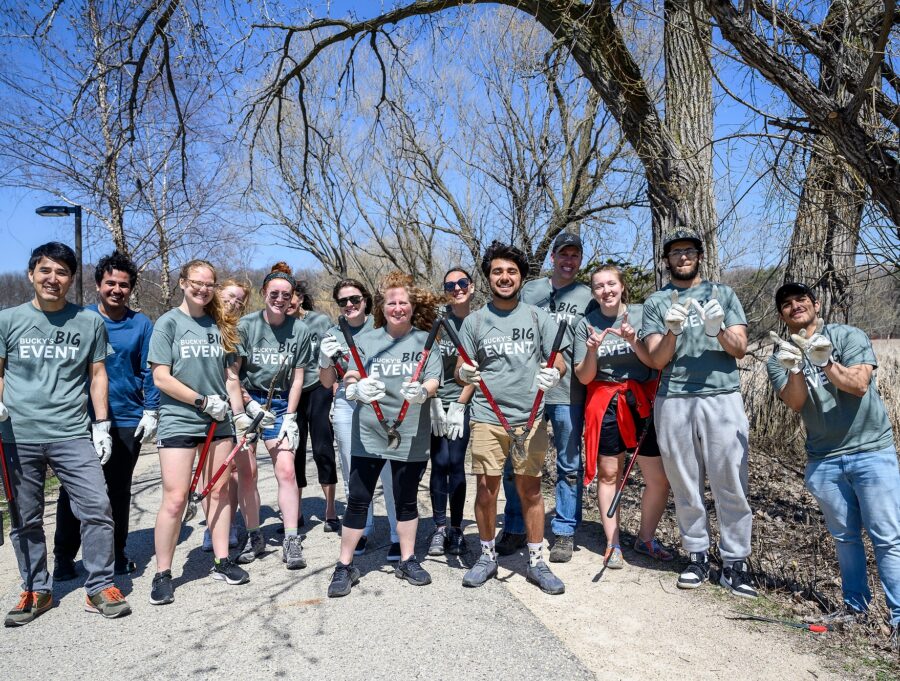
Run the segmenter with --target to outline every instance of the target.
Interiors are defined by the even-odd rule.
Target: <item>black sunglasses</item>
[[[354,305],[358,305],[363,299],[363,295],[350,295],[352,296],[338,298],[336,301],[340,308],[346,306],[348,302]]]
[[[457,286],[464,291],[468,289],[471,283],[469,279],[464,276],[456,281],[446,282],[443,284],[445,292],[453,292]]]

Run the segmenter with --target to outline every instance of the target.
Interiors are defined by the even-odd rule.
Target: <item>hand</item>
[[[442,401],[440,397],[435,397],[432,401],[430,406],[431,424],[432,434],[436,437],[442,437],[446,435],[446,419]]]
[[[803,353],[798,347],[781,339],[775,331],[770,331],[770,336],[775,343],[778,349],[775,353],[775,357],[782,367],[791,373],[796,374],[800,373],[802,367]]]
[[[689,314],[687,306],[678,302],[678,292],[672,291],[672,303],[665,315],[664,320],[667,330],[672,332],[675,336],[679,336],[683,331],[683,326]]]
[[[624,311],[621,325],[619,330],[619,334],[624,340],[630,344],[634,342],[637,336],[637,333],[633,326],[628,322],[628,314],[627,309]]]
[[[291,450],[296,450],[299,444],[299,428],[297,422],[297,412],[293,413],[286,413],[282,418],[282,424],[279,430],[278,437],[279,442],[287,438],[288,445]]]
[[[136,438],[140,438],[141,444],[146,444],[152,442],[155,437],[158,425],[158,412],[155,410],[144,410],[134,435]]]
[[[546,367],[544,362],[537,375],[537,381],[539,389],[545,392],[550,390],[560,383],[561,377],[559,370],[554,367],[550,368]]]
[[[385,384],[377,379],[367,377],[347,386],[346,391],[346,396],[347,400],[356,400],[368,404],[384,398],[386,394],[385,389]]]
[[[448,409],[446,420],[446,437],[451,440],[458,439],[462,437],[464,431],[465,419],[465,411],[466,405],[456,402],[451,402]]]
[[[429,398],[429,394],[426,388],[418,381],[402,382],[400,393],[403,398],[412,404],[423,404]]]
[[[326,369],[331,367],[334,363],[333,357],[343,354],[343,349],[337,339],[332,336],[326,336],[320,341],[318,362],[320,368]]]
[[[716,337],[721,330],[725,317],[725,312],[721,305],[717,299],[717,286],[713,285],[711,297],[709,301],[703,306],[701,316],[704,322],[704,326],[705,334],[710,337]]]
[[[4,404],[0,401],[0,422],[3,422],[9,419],[9,414],[8,410]]]
[[[102,466],[108,462],[112,454],[112,439],[110,433],[110,428],[111,424],[109,420],[104,421],[99,421],[92,424],[92,440],[94,448]]]
[[[254,400],[250,400],[245,406],[245,413],[253,420],[260,412],[265,413],[259,425],[264,430],[273,426],[277,417],[273,412],[264,410],[260,404]]]
[[[241,440],[246,435],[247,435],[253,420],[245,411],[234,415],[233,423],[236,439]]]
[[[831,360],[833,349],[833,344],[827,337],[820,333],[816,333],[809,339],[806,351],[806,356],[813,365],[820,367],[827,366]]]
[[[605,330],[598,334],[595,329],[589,325],[587,329],[588,335],[586,339],[586,346],[588,350],[595,351],[599,349],[609,329]]]
[[[480,382],[481,380],[481,376],[478,364],[473,362],[472,364],[466,363],[461,365],[458,371],[458,378],[464,383],[468,385]]]
[[[228,404],[219,395],[208,395],[204,397],[203,404],[201,411],[211,416],[216,421],[222,421],[226,418]]]

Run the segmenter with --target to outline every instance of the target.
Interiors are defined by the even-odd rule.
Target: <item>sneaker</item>
[[[213,547],[211,535],[209,528],[207,528],[204,533],[202,545],[202,550],[205,552],[213,552]]]
[[[574,537],[567,535],[556,536],[549,558],[550,562],[559,563],[569,562],[572,557],[574,546]]]
[[[674,554],[669,551],[658,542],[655,537],[648,541],[643,541],[637,536],[633,546],[634,551],[640,554],[648,556],[656,560],[664,562],[671,562],[674,558]]]
[[[427,553],[430,556],[439,556],[444,555],[447,542],[447,535],[446,528],[442,527],[434,530],[429,539],[429,543]]]
[[[69,581],[77,578],[77,571],[75,566],[75,562],[72,559],[56,557],[53,573],[53,581]]]
[[[395,568],[395,576],[400,579],[404,579],[409,583],[415,586],[422,586],[430,584],[432,580],[429,573],[423,568],[415,556],[413,555],[405,561],[400,561]]]
[[[700,586],[708,579],[709,573],[709,563],[706,551],[689,553],[689,564],[679,576],[676,584],[678,588],[685,589],[694,589]]]
[[[126,556],[120,556],[115,559],[114,568],[115,575],[128,575],[134,573],[137,569],[135,562],[131,560]]]
[[[325,519],[323,523],[323,531],[327,533],[340,533],[341,529],[341,523],[340,519],[336,518],[330,519]]]
[[[353,564],[347,565],[338,562],[336,566],[329,585],[327,594],[329,598],[343,597],[349,594],[352,587],[359,583],[360,576],[360,572]]]
[[[308,566],[303,554],[302,545],[303,537],[295,535],[293,536],[286,536],[283,542],[283,560],[288,570],[300,569]]]
[[[248,534],[243,548],[236,557],[235,562],[239,564],[247,564],[252,562],[258,557],[264,553],[265,547],[265,541],[260,531],[255,531]]]
[[[153,578],[151,592],[149,602],[154,605],[159,605],[174,603],[174,589],[172,583],[172,578],[170,569],[156,574]]]
[[[503,531],[495,543],[495,550],[498,555],[506,556],[511,555],[526,545],[526,537],[524,533],[510,533]]]
[[[86,600],[84,608],[88,612],[100,613],[105,618],[111,619],[125,616],[131,613],[131,609],[125,598],[119,589],[113,585],[91,596],[86,596]]]
[[[401,551],[399,542],[393,542],[390,546],[387,553],[386,560],[390,562],[396,562],[400,561],[401,557]]]
[[[526,572],[526,580],[538,586],[543,592],[553,595],[558,595],[564,593],[565,589],[564,583],[553,573],[542,559],[534,566],[529,566]]]
[[[490,579],[497,575],[498,567],[497,561],[493,560],[486,554],[482,553],[474,565],[467,572],[464,576],[462,582],[463,586],[468,587],[480,587]]]
[[[238,527],[236,523],[232,523],[230,527],[229,538],[229,547],[234,548],[238,546]]]
[[[359,540],[354,550],[354,555],[358,555],[357,556],[365,554],[367,547],[368,540],[366,536],[362,536]]]
[[[249,582],[249,574],[230,559],[226,558],[218,563],[214,563],[209,573],[212,578],[225,581],[228,585],[240,585]]]
[[[729,565],[725,565],[720,576],[720,585],[731,591],[731,593],[737,596],[747,598],[758,598],[758,593],[751,583],[747,563],[744,561],[735,561]]]
[[[623,569],[625,565],[620,545],[609,545],[606,550],[604,556],[604,566],[610,569]]]
[[[446,553],[452,555],[462,555],[468,553],[468,547],[462,529],[457,527],[450,527],[447,534]]]
[[[22,626],[31,622],[37,617],[53,607],[53,601],[51,593],[44,591],[23,591],[16,606],[8,612],[4,622],[6,627]]]

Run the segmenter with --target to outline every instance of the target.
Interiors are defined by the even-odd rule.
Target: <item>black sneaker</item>
[[[750,581],[750,577],[746,562],[742,560],[724,566],[720,578],[720,585],[731,591],[731,593],[737,596],[747,598],[758,598],[758,591],[753,587]]]
[[[252,562],[258,557],[264,553],[265,549],[265,541],[260,531],[255,531],[248,534],[243,547],[236,557],[237,564],[247,564]]]
[[[495,543],[495,550],[497,554],[504,556],[511,555],[526,545],[526,538],[525,534],[514,533],[510,533],[503,531]]]
[[[709,563],[707,554],[704,550],[703,552],[689,553],[689,558],[690,562],[678,578],[676,586],[682,589],[693,589],[699,587],[708,579],[709,571]]]
[[[229,558],[227,558],[217,563],[215,563],[209,573],[212,578],[225,581],[228,585],[240,585],[249,582],[249,574]]]
[[[533,566],[529,565],[526,572],[526,580],[538,586],[544,592],[553,595],[563,594],[565,590],[564,584],[550,569],[542,559]]]
[[[341,523],[340,519],[336,518],[330,519],[325,519],[323,523],[323,531],[327,533],[340,533],[341,529]]]
[[[462,529],[457,527],[450,527],[447,536],[446,553],[452,555],[462,555],[468,553],[468,547]]]
[[[347,565],[338,562],[336,566],[329,585],[327,594],[329,598],[343,597],[350,593],[352,587],[359,583],[360,576],[360,572],[353,564]]]
[[[429,543],[427,553],[430,556],[439,556],[444,555],[447,542],[447,533],[445,527],[435,529],[429,538]]]
[[[77,578],[77,572],[74,561],[70,559],[57,557],[54,564],[53,577],[54,581],[69,581]]]
[[[549,557],[550,562],[559,563],[569,562],[571,560],[574,548],[574,537],[570,535],[561,535],[556,537],[552,548]]]
[[[400,561],[395,568],[395,576],[400,579],[404,579],[409,583],[415,586],[422,586],[430,584],[432,580],[429,573],[421,566],[414,554],[405,561]]]
[[[154,605],[159,605],[174,603],[174,589],[172,583],[172,578],[170,569],[156,573],[153,578],[149,602]]]
[[[386,560],[390,562],[396,562],[401,560],[401,551],[399,542],[395,542],[390,545],[387,553]]]
[[[367,545],[368,541],[366,536],[362,536],[359,540],[354,550],[354,555],[362,555],[366,553]]]
[[[128,575],[134,573],[137,569],[135,562],[131,560],[126,556],[120,556],[115,559],[114,568],[115,575]]]

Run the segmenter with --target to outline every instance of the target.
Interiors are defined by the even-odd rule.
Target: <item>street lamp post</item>
[[[76,292],[76,303],[80,306],[84,306],[82,275],[82,207],[78,205],[73,206],[41,206],[34,211],[42,217],[60,217],[68,215],[74,215],[75,223],[75,251],[77,266],[77,272],[75,276]]]

